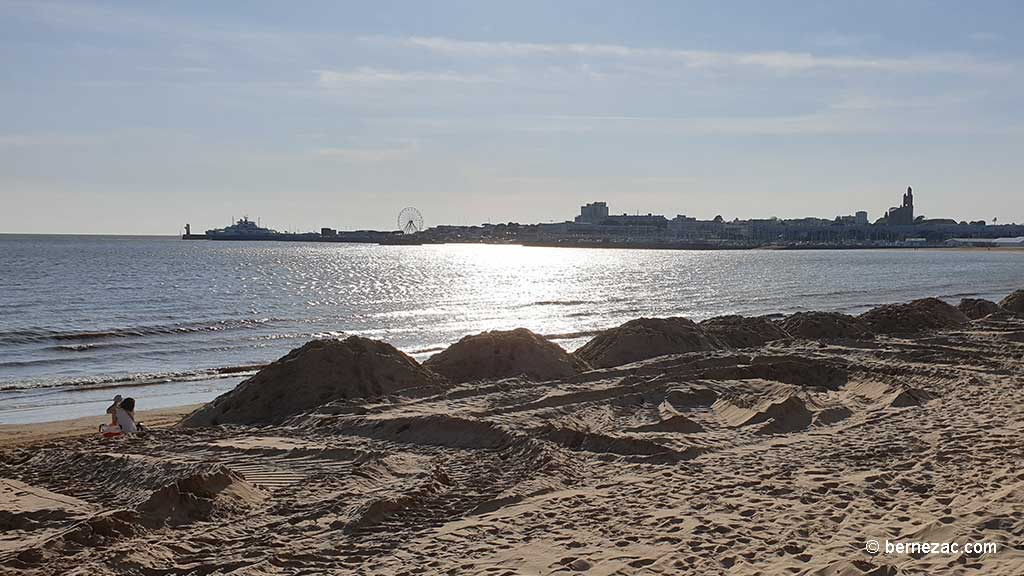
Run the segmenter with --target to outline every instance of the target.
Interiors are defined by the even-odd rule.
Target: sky
[[[614,213],[684,214],[700,218],[827,217],[867,210],[872,221],[898,203],[906,186],[914,186],[916,213],[937,217],[1024,222],[1024,111],[1023,106],[1024,6],[1018,2],[632,1],[270,2],[148,1],[0,1],[0,232],[175,234],[188,222],[197,231],[226,225],[244,214],[278,230],[393,228],[403,206],[419,207],[428,225],[571,220],[582,203],[603,199]]]

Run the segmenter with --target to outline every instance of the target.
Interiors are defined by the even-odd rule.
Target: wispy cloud
[[[906,97],[902,98],[884,97],[854,93],[848,94],[833,102],[829,106],[830,110],[851,111],[857,111],[914,110],[918,111],[931,110],[942,110],[948,113],[959,107],[968,106],[975,107],[990,94],[984,90],[972,90],[932,94],[910,98]]]
[[[316,70],[318,84],[323,87],[333,88],[355,85],[430,83],[453,83],[466,84],[496,82],[495,78],[491,76],[474,74],[465,74],[452,71],[407,71],[375,68],[371,67],[360,67],[350,70]]]
[[[23,149],[36,148],[45,149],[68,146],[75,146],[91,144],[101,139],[101,135],[90,134],[46,132],[47,133],[14,133],[0,134],[0,149]]]
[[[910,116],[894,102],[883,106],[868,102],[863,105],[852,104],[801,114],[753,116],[713,116],[685,117],[662,115],[529,115],[513,116],[383,119],[375,122],[387,125],[413,126],[438,135],[485,130],[491,133],[501,132],[579,134],[659,134],[696,136],[709,135],[744,136],[902,134],[1023,134],[1024,126],[1018,123],[978,123],[968,119],[950,118],[939,120],[929,116]]]
[[[986,43],[1002,41],[1003,37],[996,33],[980,31],[968,34],[968,39],[977,42]]]
[[[844,56],[823,56],[808,52],[782,51],[777,50],[744,52],[669,49],[631,46],[618,44],[566,43],[541,43],[473,41],[439,37],[410,36],[401,38],[365,37],[364,42],[389,44],[451,56],[486,58],[526,58],[542,56],[574,56],[600,58],[658,60],[694,68],[752,67],[788,72],[819,70],[858,70],[917,73],[996,73],[1013,71],[1013,66],[1002,62],[982,61],[968,54],[954,53],[899,57]]]
[[[129,3],[122,7],[84,2],[72,2],[57,0],[0,0],[0,9],[4,16],[55,29],[89,33],[101,36],[125,38],[142,37],[176,42],[171,53],[192,60],[204,63],[196,68],[205,67],[205,62],[215,55],[228,53],[270,61],[294,61],[308,57],[312,46],[322,47],[330,45],[336,38],[309,33],[286,33],[269,27],[228,27],[211,24],[205,21],[162,14],[158,16],[148,13],[144,5]]]
[[[846,49],[858,47],[866,44],[870,41],[877,40],[878,36],[874,35],[854,34],[841,33],[833,31],[818,34],[810,38],[811,44],[825,48]]]
[[[332,159],[358,164],[372,164],[392,160],[413,154],[418,148],[418,142],[414,140],[403,140],[392,145],[376,147],[342,146],[316,148],[311,151],[312,155],[319,158]]]

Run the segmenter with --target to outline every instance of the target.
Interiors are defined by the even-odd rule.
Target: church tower
[[[913,196],[912,188],[908,186],[907,190],[902,199],[902,206],[890,208],[886,216],[886,221],[887,225],[904,226],[914,224],[914,219]]]

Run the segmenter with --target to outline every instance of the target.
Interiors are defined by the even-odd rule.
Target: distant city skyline
[[[1022,60],[1024,13],[1018,2],[727,2],[388,2],[315,2],[294,6],[274,2],[141,4],[127,1],[38,2],[0,0],[0,232],[164,234],[220,227],[245,214],[279,230],[394,228],[401,208],[416,205],[429,225],[495,222],[556,222],[574,218],[582,204],[601,199],[620,212],[733,218],[832,218],[865,210],[874,223],[912,186],[915,213],[930,217],[1024,223],[1024,167],[1017,157],[1024,143]]]

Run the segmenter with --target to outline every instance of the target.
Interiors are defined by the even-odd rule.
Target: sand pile
[[[729,426],[740,427],[760,425],[755,431],[759,434],[774,434],[790,432],[806,428],[811,424],[814,413],[809,409],[805,400],[794,394],[784,393],[776,396],[754,401],[742,397],[723,399],[719,400],[713,407],[719,415]]]
[[[424,366],[456,383],[483,380],[490,380],[521,376],[537,381],[546,381],[570,377],[591,368],[584,361],[569,354],[559,346],[525,328],[519,328],[511,331],[491,331],[466,337],[425,361]]]
[[[895,407],[922,406],[936,397],[932,393],[924,389],[907,386],[903,386],[886,399],[888,406]]]
[[[1014,292],[1002,299],[999,303],[1001,307],[1009,311],[1020,314],[1024,314],[1024,289],[1022,289]]]
[[[194,412],[182,421],[183,426],[204,426],[231,423],[241,424],[278,423],[291,416],[338,399],[365,398],[392,394],[413,388],[441,385],[444,379],[419,365],[416,361],[387,343],[355,336],[343,340],[316,340],[297,348],[205,406]]]
[[[841,404],[831,406],[827,407],[817,412],[814,416],[813,423],[819,426],[827,426],[841,421],[853,416],[854,412],[847,407]]]
[[[957,307],[965,315],[970,319],[979,319],[1001,310],[1002,308],[994,302],[984,299],[966,298],[961,300]]]
[[[665,401],[673,408],[677,410],[684,409],[688,409],[700,406],[708,406],[712,404],[718,399],[718,395],[715,391],[708,387],[703,385],[692,383],[681,383],[665,391]]]
[[[596,368],[616,366],[663,355],[712,350],[716,347],[699,326],[686,318],[672,317],[670,318],[642,318],[629,321],[617,327],[602,332],[574,353],[575,357],[580,358]]]
[[[705,430],[700,424],[687,417],[678,411],[670,401],[666,400],[658,407],[659,419],[657,422],[642,425],[627,429],[626,432],[653,432],[676,433],[693,433]]]
[[[711,339],[727,347],[740,348],[761,346],[768,342],[788,338],[789,334],[777,324],[764,317],[746,317],[738,315],[732,315],[712,318],[701,322],[699,326]]]
[[[787,317],[778,323],[790,336],[814,340],[849,339],[871,339],[873,335],[867,325],[856,317],[845,314],[830,312],[798,312]]]
[[[141,534],[147,530],[138,523],[138,517],[134,512],[127,510],[113,510],[98,514],[77,525],[71,530],[62,534],[60,538],[48,544],[54,547],[62,546],[60,540],[84,547],[106,546],[119,539],[129,538]]]
[[[151,528],[189,524],[193,522],[209,520],[215,516],[230,514],[248,509],[264,500],[267,494],[248,483],[239,473],[222,467],[210,471],[196,473],[177,480],[153,492],[151,496],[137,508],[139,519],[143,525]]]
[[[890,304],[873,308],[859,317],[874,333],[887,334],[910,334],[930,330],[954,328],[964,326],[970,319],[954,306],[936,298],[924,298],[905,304]]]
[[[811,424],[814,414],[803,399],[794,395],[773,401],[763,408],[759,414],[764,417],[763,424],[757,428],[756,434],[782,434],[805,429]]]

